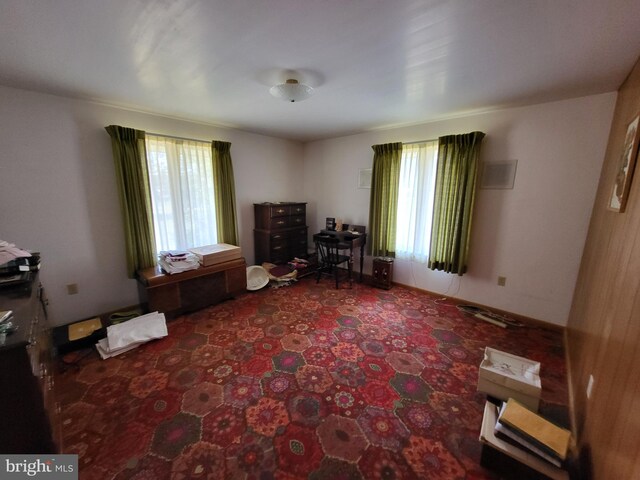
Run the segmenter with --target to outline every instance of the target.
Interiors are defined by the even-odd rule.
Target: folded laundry
[[[178,273],[199,268],[200,265],[198,257],[194,253],[186,251],[176,251],[174,250],[170,251],[160,251],[158,263],[166,273],[171,274]]]

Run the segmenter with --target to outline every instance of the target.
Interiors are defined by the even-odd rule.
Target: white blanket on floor
[[[142,344],[154,339],[162,338],[168,335],[164,313],[153,312],[107,328],[107,337],[99,341],[95,346],[103,360],[126,352],[135,348]]]
[[[140,344],[155,339],[161,338],[168,335],[165,317],[163,313],[153,312],[107,328],[107,336],[109,351],[118,350],[134,344]]]

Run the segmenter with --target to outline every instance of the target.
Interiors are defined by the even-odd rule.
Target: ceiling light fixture
[[[300,83],[294,79],[289,79],[284,83],[271,87],[270,91],[271,95],[289,102],[298,102],[307,99],[313,94],[313,87]]]

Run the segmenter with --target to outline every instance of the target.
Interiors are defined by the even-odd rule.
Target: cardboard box
[[[541,392],[541,381],[539,375],[540,363],[521,357],[487,347],[486,346],[483,360],[480,366],[477,390],[504,401],[513,398],[537,413]]]
[[[242,256],[240,247],[235,246],[223,243],[212,245],[188,249],[198,257],[199,261],[202,266],[209,266],[238,259]]]

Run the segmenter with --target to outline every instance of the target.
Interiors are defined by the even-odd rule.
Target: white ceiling
[[[542,102],[617,90],[640,54],[640,2],[636,0],[461,0],[457,1],[371,0],[0,0],[0,84],[111,104],[186,119],[304,141],[343,135],[372,129],[418,123],[489,109]],[[269,96],[269,87],[292,76],[316,88],[313,96],[302,103],[287,103]]]

